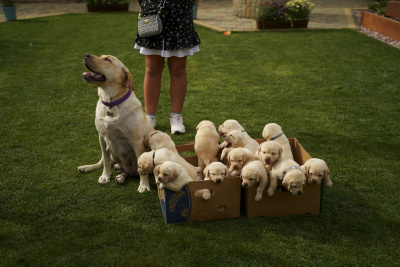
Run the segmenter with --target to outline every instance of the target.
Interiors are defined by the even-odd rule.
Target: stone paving
[[[356,28],[352,14],[351,9],[366,9],[368,0],[311,0],[315,5],[310,17],[308,29],[343,28]],[[242,18],[233,16],[233,4],[232,0],[200,0],[196,24],[219,31],[256,31],[256,21],[253,19]],[[16,4],[17,12],[17,19],[20,20],[48,16],[58,15],[68,13],[87,13],[86,3],[32,3],[22,4]],[[130,12],[138,12],[139,8],[137,1],[133,1],[130,5]],[[6,22],[3,12],[0,12],[0,22]]]

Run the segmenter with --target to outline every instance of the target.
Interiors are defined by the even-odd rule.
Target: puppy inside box
[[[238,178],[228,178],[219,184],[211,180],[193,181],[182,187],[180,191],[175,192],[167,189],[159,189],[158,193],[165,223],[168,224],[182,222],[203,221],[240,217],[241,187],[241,180]],[[182,155],[188,154],[183,152],[190,152],[194,151],[194,144],[188,144],[175,146]],[[194,192],[207,189],[212,193],[210,199],[206,200],[200,195],[196,197]],[[185,160],[196,167],[198,163],[197,155],[184,157]]]
[[[322,189],[320,184],[313,184],[305,183],[303,194],[298,196],[295,196],[291,193],[282,185],[282,181],[278,181],[277,188],[274,195],[270,196],[264,191],[262,199],[259,201],[255,201],[255,199],[257,188],[253,187],[243,189],[243,196],[244,208],[247,216],[250,218],[261,216],[268,216],[272,217],[277,216],[298,215],[303,214],[319,214],[322,200]],[[289,141],[294,159],[299,165],[303,165],[311,157],[308,153],[295,138],[289,138]],[[261,144],[264,140],[257,139]]]

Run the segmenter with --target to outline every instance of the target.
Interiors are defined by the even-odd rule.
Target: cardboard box
[[[171,191],[167,189],[158,190],[163,216],[166,224],[183,222],[204,221],[240,217],[241,199],[242,199],[245,214],[250,218],[262,216],[279,216],[309,214],[319,214],[322,200],[322,185],[311,185],[306,183],[302,196],[294,196],[289,192],[285,192],[279,180],[278,187],[273,196],[269,197],[267,193],[268,185],[263,194],[262,200],[256,203],[254,199],[256,194],[257,184],[248,189],[242,188],[240,178],[227,178],[221,184],[217,184],[211,181],[200,181],[192,182],[185,186],[178,192]],[[295,161],[301,165],[311,158],[308,153],[295,138],[289,138],[290,143]],[[195,190],[210,189],[213,193],[209,200],[205,200],[194,195]],[[176,146],[179,153],[188,151],[194,155],[194,144]],[[191,164],[197,166],[197,156],[189,156],[183,158]],[[265,139],[256,139],[260,143],[265,142]]]
[[[281,181],[278,181],[278,187],[272,197],[268,196],[267,191],[269,183],[263,193],[262,201],[257,202],[254,200],[256,193],[257,185],[250,187],[252,188],[243,189],[243,196],[246,215],[250,218],[262,216],[267,216],[271,217],[292,215],[311,214],[319,214],[322,200],[322,183],[319,185],[310,184],[306,183],[302,196],[294,196],[283,187]],[[303,165],[311,157],[308,153],[295,138],[288,138],[290,143],[294,159],[299,165]],[[256,140],[260,143],[264,142],[266,140]]]
[[[223,183],[217,184],[212,181],[198,181],[192,182],[185,186],[179,191],[175,192],[167,189],[158,190],[158,193],[165,223],[167,224],[183,222],[202,221],[240,217],[241,191],[241,180],[237,178],[224,179]],[[209,200],[194,196],[194,191],[208,188],[213,192]],[[194,144],[176,146],[179,153],[186,151],[194,151]],[[192,165],[197,166],[197,156],[183,157]]]

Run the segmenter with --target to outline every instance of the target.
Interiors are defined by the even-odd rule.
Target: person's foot
[[[156,120],[154,116],[146,115],[147,118],[153,127],[154,129],[156,126]]]
[[[171,128],[171,133],[174,134],[185,133],[185,127],[183,124],[183,120],[181,115],[177,114],[171,116],[170,120]]]

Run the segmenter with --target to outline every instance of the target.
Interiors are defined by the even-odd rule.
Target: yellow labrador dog
[[[292,160],[288,159],[283,159],[285,160],[281,160],[275,164],[270,173],[270,188],[268,189],[268,193],[271,197],[273,195],[277,186],[277,179],[282,180],[282,185],[290,192],[295,196],[302,195],[303,193],[303,189],[305,184],[306,178],[298,163]]]
[[[278,162],[281,158],[282,151],[282,147],[277,143],[273,141],[268,141],[261,143],[258,152],[256,153],[259,158],[263,163],[265,167],[268,174],[269,174],[272,169],[272,168],[276,162]]]
[[[233,148],[229,154],[228,153],[229,171],[229,176],[231,177],[235,177],[240,175],[243,167],[248,162],[256,160],[259,161],[259,158],[253,152],[246,148]]]
[[[97,85],[99,98],[96,109],[95,125],[99,134],[99,140],[102,152],[102,157],[98,163],[91,165],[86,165],[78,167],[79,171],[85,173],[97,169],[103,168],[103,172],[99,179],[99,183],[106,183],[110,181],[112,173],[111,168],[111,161],[118,165],[120,169],[120,173],[116,178],[116,183],[123,183],[127,175],[133,175],[137,174],[137,158],[145,151],[144,142],[144,137],[154,129],[147,119],[142,109],[142,105],[133,92],[134,88],[132,77],[129,71],[120,60],[113,56],[104,56],[98,57],[87,53],[84,58],[84,63],[90,72],[83,73],[83,79],[87,82]],[[141,175],[138,191],[142,193],[150,190],[149,182],[147,177]]]
[[[241,147],[246,148],[253,152],[255,155],[257,152],[259,147],[259,143],[255,140],[250,137],[247,132],[243,132],[238,130],[233,130],[226,135],[225,136],[225,141],[229,143],[228,144],[223,150],[221,154],[221,160],[223,160],[228,153],[234,148],[238,148]]]
[[[227,166],[220,162],[213,162],[207,166],[204,170],[204,174],[205,178],[204,180],[211,180],[215,183],[222,183],[226,177],[227,178],[228,178],[229,172]],[[210,199],[211,195],[212,195],[212,191],[208,189],[204,189],[200,190],[196,190],[195,192],[195,196],[197,197],[201,197],[206,200]]]
[[[204,168],[213,162],[217,162],[218,160],[217,155],[219,151],[219,136],[215,126],[212,122],[207,120],[203,120],[197,125],[196,130],[197,132],[195,138],[195,143],[194,147],[196,154],[198,158],[198,167],[201,167],[203,171]]]
[[[266,171],[262,162],[258,160],[254,161],[252,161],[247,163],[243,168],[241,172],[242,186],[246,188],[248,188],[257,183],[259,183],[259,184],[255,198],[255,201],[259,201],[262,199],[262,195],[266,186],[267,186],[268,182],[268,175]]]
[[[225,137],[230,131],[234,130],[245,131],[245,130],[240,124],[237,120],[229,119],[231,120],[226,120],[223,124],[218,127],[219,135],[222,136],[224,140],[225,140]],[[220,145],[220,148],[224,148],[228,143],[225,141],[224,142],[223,141]]]
[[[304,173],[308,179],[308,183],[313,184],[320,184],[323,179],[325,180],[325,185],[328,187],[332,187],[333,184],[330,178],[330,172],[326,163],[326,162],[320,159],[314,158],[312,158],[308,160],[301,167]]]
[[[145,136],[144,142],[145,146],[145,147],[147,151],[158,150],[156,149],[166,148],[178,154],[179,154],[176,148],[175,144],[169,135],[161,131],[157,130],[150,132]]]
[[[162,164],[167,161],[171,161],[179,164],[183,167],[193,180],[199,179],[201,174],[201,167],[195,167],[189,163],[182,157],[178,154],[166,148],[162,148],[152,151],[148,152],[144,152],[138,159],[138,170],[139,174],[144,176],[148,176],[148,174],[152,173],[155,167]]]
[[[268,123],[264,128],[262,134],[263,138],[269,141],[274,141],[278,143],[282,148],[281,160],[282,159],[289,159],[293,160],[293,155],[291,149],[290,144],[286,136],[283,132],[281,126],[275,123]]]
[[[181,165],[171,161],[167,161],[162,164],[157,166],[154,170],[154,176],[155,176],[160,189],[166,188],[172,191],[177,191],[181,190],[183,186],[193,181],[193,180],[186,171]]]

